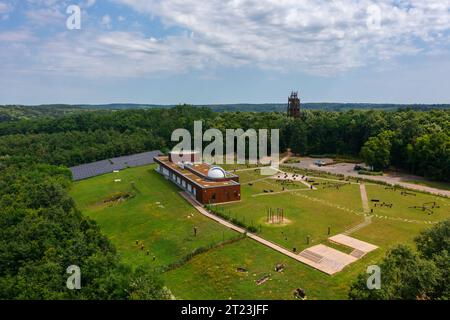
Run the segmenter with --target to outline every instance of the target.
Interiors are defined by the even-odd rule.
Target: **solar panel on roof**
[[[115,171],[124,169],[128,167],[135,167],[154,163],[153,157],[163,154],[158,150],[147,152],[137,154],[114,158],[81,165],[69,168],[72,172],[74,182],[75,181],[82,180],[88,178],[108,173]]]

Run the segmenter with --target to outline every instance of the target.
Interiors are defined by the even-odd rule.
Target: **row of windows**
[[[186,180],[182,179],[178,176],[166,169],[166,168],[159,166],[157,170],[162,173],[166,176],[168,177],[178,185],[189,192],[195,196],[196,196],[196,188],[194,188],[191,184],[186,182]]]

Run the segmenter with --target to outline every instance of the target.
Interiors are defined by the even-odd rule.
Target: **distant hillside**
[[[32,106],[12,105],[6,105],[4,106],[0,106],[0,122],[11,121],[16,121],[26,119],[33,119],[45,117],[61,117],[66,115],[81,112],[89,110],[79,106],[63,105]]]
[[[333,110],[337,111],[355,109],[368,109],[391,110],[395,110],[403,108],[410,108],[419,110],[438,109],[450,109],[450,104],[415,104],[411,105],[403,104],[379,104],[357,103],[305,103],[301,105],[304,109],[319,110]],[[278,112],[285,112],[288,104],[272,103],[267,103],[265,104],[223,104],[201,105],[197,105],[200,107],[208,107],[217,112],[231,111],[263,112],[269,112],[273,111]],[[99,109],[119,109],[142,108],[170,108],[176,105],[135,104],[107,104],[105,105],[82,105],[79,107]]]
[[[125,103],[120,104],[76,105],[66,105],[60,104],[33,106],[12,105],[0,106],[0,122],[47,117],[59,117],[70,114],[89,111],[112,110],[137,109],[150,109],[159,108],[163,109],[175,107],[175,105],[137,104]],[[445,109],[450,109],[450,104],[437,104],[433,105],[421,104],[410,105],[396,104],[377,104],[355,103],[304,103],[301,108],[312,110],[319,110],[342,111],[353,109],[362,109],[367,110],[371,109],[384,110],[394,110],[408,108],[416,110]],[[216,112],[234,112],[238,111],[245,112],[286,112],[287,104],[273,103],[265,104],[225,104],[199,105],[196,107],[207,107]]]

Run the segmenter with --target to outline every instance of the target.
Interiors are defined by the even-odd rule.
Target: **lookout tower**
[[[293,91],[288,99],[288,104],[287,113],[288,117],[300,118],[300,100],[298,97],[298,92],[295,92]]]

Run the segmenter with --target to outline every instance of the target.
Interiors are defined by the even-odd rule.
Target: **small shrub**
[[[377,176],[382,176],[383,174],[383,172],[376,171],[360,170],[359,169],[358,174],[362,175]]]

